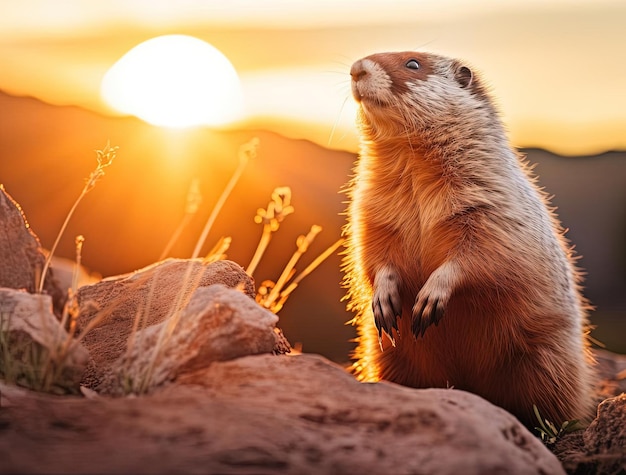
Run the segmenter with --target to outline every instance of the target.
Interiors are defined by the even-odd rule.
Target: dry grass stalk
[[[140,394],[146,393],[150,390],[152,383],[152,376],[157,361],[161,355],[163,348],[174,332],[178,324],[182,312],[192,295],[194,290],[198,288],[203,275],[203,271],[199,271],[192,277],[192,270],[195,259],[191,259],[187,264],[185,274],[182,280],[182,284],[166,318],[167,324],[163,326],[153,350],[152,357],[149,364],[136,381],[130,381],[128,391]],[[145,308],[149,308],[149,301]],[[125,354],[130,355],[130,350]],[[132,335],[128,338],[134,338]]]
[[[302,280],[316,269],[319,265],[339,248],[343,243],[345,239],[341,238],[330,246],[312,262],[299,274],[290,283],[280,294],[278,299],[272,303],[271,312],[278,313],[282,308],[289,296],[297,287]]]
[[[171,312],[167,318],[168,324],[164,326],[155,345],[150,363],[138,381],[130,381],[128,391],[135,392],[141,394],[149,391],[154,368],[164,346],[176,328],[182,309],[201,279],[203,273],[199,272],[191,283],[191,272],[193,268],[193,261],[197,259],[216,218],[240,177],[249,160],[256,157],[259,141],[256,137],[239,147],[239,164],[223,191],[213,209],[199,237],[183,278],[183,283],[173,304]],[[217,249],[209,253],[205,261],[213,259],[215,254],[221,255],[230,244],[229,238],[223,238],[217,245]],[[128,356],[134,342],[134,336],[141,314],[137,313],[129,341]],[[200,204],[188,199],[188,205]],[[149,309],[149,301],[144,308]]]
[[[275,303],[286,282],[295,274],[295,266],[303,254],[307,251],[309,246],[315,238],[322,230],[321,226],[313,225],[306,236],[300,235],[296,242],[297,248],[278,279],[274,285],[270,285],[271,289],[268,293],[262,292],[260,296],[257,300],[262,306],[274,312],[277,307]]]
[[[202,278],[202,271],[192,276],[194,264],[210,230],[225,201],[239,179],[248,161],[256,155],[259,139],[253,139],[239,149],[239,164],[215,206],[202,232],[183,278],[183,282],[176,298],[172,303],[164,326],[153,349],[149,364],[138,374],[131,375],[122,368],[121,379],[127,382],[126,391],[141,394],[150,391],[154,368],[161,355],[163,349],[177,327],[182,310]],[[276,313],[281,309],[289,296],[304,278],[308,275],[339,247],[344,240],[338,240],[321,254],[296,277],[296,264],[322,229],[320,226],[314,225],[306,236],[299,236],[297,240],[297,248],[275,284],[270,281],[264,282],[258,290],[257,300],[260,304]],[[291,205],[291,190],[287,187],[279,187],[274,190],[267,209],[259,209],[255,218],[256,223],[263,224],[263,232],[255,253],[246,271],[250,276],[255,271],[271,239],[272,233],[277,231],[283,219],[295,211]],[[189,221],[197,212],[201,199],[197,180],[194,180],[188,193],[184,219],[172,236],[161,256],[160,261],[167,255]],[[145,327],[148,320],[148,314],[154,295],[154,284],[150,289],[146,300],[137,311],[128,341],[126,356],[130,355],[136,342],[137,332]],[[111,164],[117,148],[111,148],[107,145],[104,151],[99,152],[98,168],[92,174],[79,198],[70,212],[60,234],[62,233],[78,202],[95,184],[98,178],[104,175],[103,168]],[[231,237],[222,237],[203,260],[203,265],[226,257],[225,253],[231,242]],[[94,319],[90,321],[76,341],[79,341],[113,310],[100,311]],[[75,273],[68,306],[68,314],[72,314],[71,302],[75,302],[74,296],[76,291],[77,273]],[[70,338],[61,349],[60,355],[53,355],[54,361],[61,359],[74,338]],[[80,251],[84,240],[77,238],[77,269],[80,265]],[[74,323],[75,317],[71,315],[63,317]],[[70,323],[71,336],[74,335],[73,323]]]
[[[64,339],[56,338],[60,343],[58,347],[48,352],[46,361],[44,365],[44,391],[49,391],[53,383],[61,377],[65,362],[70,353],[73,344],[78,344],[74,337],[76,330],[76,324],[79,314],[79,306],[76,298],[78,287],[78,281],[82,257],[82,250],[84,242],[84,236],[78,235],[75,239],[75,246],[76,258],[72,276],[72,282],[71,286],[68,290],[68,298],[64,307],[60,329],[65,329],[69,318],[69,323],[66,334]]]
[[[278,187],[273,190],[267,209],[259,208],[254,219],[256,223],[263,224],[263,230],[261,238],[252,259],[246,270],[246,271],[252,277],[271,239],[272,233],[276,232],[284,218],[295,211],[291,203],[291,189],[288,187]]]
[[[195,248],[190,258],[194,259],[198,257],[215,220],[229,195],[242,174],[249,160],[256,157],[259,142],[259,138],[254,138],[241,146],[239,150],[239,164],[226,186],[213,209],[198,240]]]
[[[202,195],[200,191],[199,182],[198,178],[194,178],[191,183],[187,195],[185,209],[185,213],[183,218],[174,232],[160,256],[158,260],[160,261],[166,258],[174,245],[178,240],[183,231],[197,212],[202,202]]]
[[[226,252],[229,248],[232,242],[232,237],[221,237],[216,244],[209,252],[203,260],[202,263],[206,265],[216,261],[226,259]]]
[[[118,148],[117,146],[111,147],[108,142],[103,150],[96,150],[98,164],[86,180],[85,186],[71,208],[64,221],[53,245],[45,261],[43,269],[39,278],[38,293],[42,293],[46,275],[50,265],[52,257],[69,222],[79,203],[89,191],[94,188],[98,180],[105,175],[105,168],[111,165],[116,156]]]
[[[70,337],[74,336],[76,328],[76,321],[79,314],[79,310],[76,297],[78,286],[78,281],[82,257],[82,249],[84,242],[84,236],[78,235],[75,239],[75,245],[76,257],[75,264],[73,269],[71,286],[68,290],[68,295],[67,300],[64,306],[61,322],[61,327],[68,330]],[[69,326],[67,323],[69,318]]]

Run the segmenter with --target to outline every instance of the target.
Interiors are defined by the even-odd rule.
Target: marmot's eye
[[[408,68],[416,70],[419,69],[420,66],[417,60],[413,59],[412,59],[408,61],[405,66]]]

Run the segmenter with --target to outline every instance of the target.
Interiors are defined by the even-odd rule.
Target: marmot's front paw
[[[412,315],[413,319],[412,328],[413,333],[416,338],[423,336],[427,328],[433,324],[437,325],[445,313],[445,308],[449,299],[449,290],[438,283],[436,278],[431,277],[427,281],[418,294],[412,310]]]
[[[383,330],[387,334],[393,343],[395,343],[392,331],[394,328],[398,331],[397,319],[402,315],[402,301],[399,288],[399,275],[389,267],[385,267],[379,271],[376,275],[374,283],[374,293],[372,303],[375,324],[378,330],[379,338],[379,342],[381,342]]]

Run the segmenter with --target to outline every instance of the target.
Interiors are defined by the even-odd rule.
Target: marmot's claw
[[[372,305],[374,316],[375,325],[378,330],[379,338],[379,342],[381,342],[381,349],[382,347],[382,333],[385,332],[395,347],[395,340],[393,336],[393,329],[398,330],[397,318],[401,315],[394,310],[389,299],[386,304],[383,302],[375,295]]]
[[[392,334],[388,333],[385,331],[381,329],[379,329],[378,332],[378,338],[379,346],[382,353],[384,350],[383,341],[382,339],[383,331],[387,336],[391,342],[393,347],[397,346],[396,345],[395,339]]]
[[[421,291],[416,300],[416,302],[412,310],[413,323],[412,324],[412,330],[415,338],[423,337],[427,328],[433,324],[437,326],[439,322],[442,318],[445,312],[445,308],[444,299],[437,297],[423,296]]]
[[[379,341],[382,342],[382,333],[385,332],[395,347],[395,340],[393,334],[394,328],[398,333],[398,323],[397,319],[401,316],[402,310],[402,302],[398,288],[393,277],[379,280],[379,285],[376,286],[372,302],[372,308],[374,316],[374,321],[378,331],[379,337]]]
[[[430,276],[417,295],[412,311],[412,330],[415,338],[423,337],[427,328],[433,324],[438,325],[439,321],[444,317],[445,310],[453,290],[450,283],[454,281],[454,275],[458,272],[453,264],[446,263],[435,270]]]

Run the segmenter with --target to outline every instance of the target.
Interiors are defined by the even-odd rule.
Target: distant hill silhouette
[[[43,246],[50,247],[65,216],[81,190],[85,179],[96,164],[94,149],[102,149],[108,140],[120,148],[116,161],[80,205],[56,254],[73,259],[75,235],[85,235],[83,264],[105,276],[128,272],[156,261],[183,216],[186,194],[192,178],[200,178],[204,201],[201,209],[170,254],[175,257],[188,257],[213,206],[238,163],[238,146],[256,136],[261,139],[258,157],[250,162],[215,224],[204,248],[208,251],[221,235],[234,238],[227,257],[246,267],[261,235],[261,227],[253,222],[257,209],[266,207],[275,186],[291,186],[295,213],[284,220],[255,275],[257,284],[266,279],[276,280],[295,248],[296,237],[319,223],[324,229],[298,267],[299,271],[340,236],[346,197],[338,191],[349,178],[356,154],[328,149],[304,140],[292,140],[268,131],[165,131],[132,118],[107,117],[75,107],[53,106],[32,98],[15,97],[0,92],[0,184],[20,203]],[[586,293],[598,309],[593,321],[600,326],[593,334],[616,351],[626,351],[626,153],[611,152],[597,157],[562,158],[541,150],[525,150],[530,162],[535,163],[541,184],[555,197],[553,202],[581,257],[580,265],[587,270]],[[355,331],[344,323],[350,318],[342,302],[340,258],[335,254],[303,281],[280,313],[282,327],[291,343],[302,342],[304,351],[321,353],[339,362],[347,361]]]

